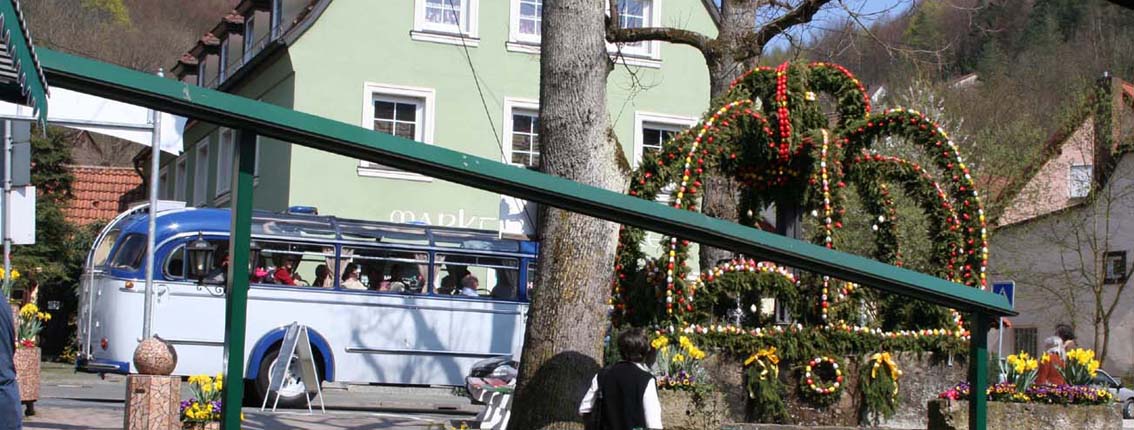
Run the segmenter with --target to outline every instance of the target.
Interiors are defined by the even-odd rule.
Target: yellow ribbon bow
[[[760,379],[765,379],[770,372],[774,376],[778,376],[778,368],[779,358],[776,353],[776,348],[772,346],[760,350],[746,359],[744,363],[746,367],[753,364],[759,365],[762,370],[760,374]]]
[[[898,380],[902,373],[893,359],[890,353],[886,352],[874,353],[870,358],[873,363],[871,371],[871,378],[873,379],[877,378],[877,372],[881,366],[886,366],[890,373],[891,378],[894,382],[894,395],[897,396],[898,386]]]

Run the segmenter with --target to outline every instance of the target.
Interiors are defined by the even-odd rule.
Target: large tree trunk
[[[581,428],[581,423],[576,411],[593,375],[600,368],[605,330],[608,326],[607,305],[619,225],[566,211],[547,207],[540,219],[541,244],[538,276],[528,319],[516,396],[508,428],[535,429]],[[547,173],[611,190],[621,191],[625,189],[628,166],[609,130],[606,103],[606,82],[612,66],[605,50],[605,0],[558,0],[545,3],[543,10],[540,99],[541,115],[540,139],[541,169]]]
[[[726,94],[732,81],[747,71],[755,61],[745,62],[737,60],[738,54],[743,48],[744,35],[750,33],[756,21],[757,0],[723,0],[721,4],[721,22],[719,35],[705,55],[710,77],[710,96],[714,106],[718,98]],[[704,182],[704,191],[702,203],[702,212],[711,217],[736,222],[739,218],[739,185],[730,176],[722,175],[720,171],[714,169],[707,172]],[[705,270],[715,265],[718,261],[732,258],[735,254],[726,250],[704,246],[700,250],[699,261],[700,269]]]

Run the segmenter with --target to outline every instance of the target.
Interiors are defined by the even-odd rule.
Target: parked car
[[[1123,417],[1126,419],[1134,419],[1134,390],[1124,387],[1121,380],[1112,376],[1103,370],[1099,369],[1093,381],[1093,384],[1104,388],[1113,394],[1116,400],[1122,404]]]

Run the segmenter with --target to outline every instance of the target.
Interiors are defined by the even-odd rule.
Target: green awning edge
[[[2,0],[0,4],[0,21],[3,27],[3,36],[2,41],[7,45],[7,49],[12,57],[14,66],[18,75],[20,93],[24,99],[17,102],[33,108],[41,123],[46,123],[48,106],[48,88],[34,48],[31,41],[31,37],[23,18],[18,0]]]
[[[45,71],[56,86],[238,129],[303,146],[427,175],[435,178],[516,197],[721,248],[742,252],[748,256],[846,280],[894,294],[991,317],[1017,315],[1004,296],[873,260],[665,205],[434,145],[416,142],[349,124],[222,92],[167,79],[102,62],[41,48]]]

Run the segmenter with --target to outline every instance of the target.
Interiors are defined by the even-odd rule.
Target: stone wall
[[[894,357],[904,374],[899,381],[899,407],[896,415],[890,419],[880,421],[877,426],[885,428],[926,428],[926,404],[940,393],[966,378],[967,369],[964,361],[957,361],[950,365],[947,360],[939,359],[932,354],[901,353]],[[788,395],[786,405],[790,416],[788,424],[807,426],[855,426],[859,424],[860,397],[858,371],[861,358],[845,357],[844,389],[838,402],[828,407],[817,407],[799,397],[798,384],[802,363],[793,363],[781,360],[781,377],[787,388]],[[705,365],[725,403],[725,418],[727,422],[742,423],[747,421],[748,399],[744,383],[742,360],[730,357],[725,354],[713,354],[706,361]]]
[[[988,402],[987,425],[988,430],[1012,429],[1121,429],[1123,425],[1120,404],[1100,405],[1055,405],[1023,403]],[[953,430],[968,429],[968,402],[936,399],[928,403],[928,430]]]

